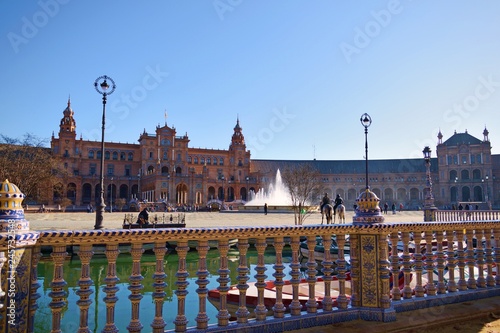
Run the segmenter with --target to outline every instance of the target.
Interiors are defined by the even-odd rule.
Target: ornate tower
[[[60,122],[59,138],[70,138],[75,139],[76,137],[76,123],[74,119],[74,113],[72,109],[71,108],[71,103],[69,97],[66,109],[63,112],[63,117]]]

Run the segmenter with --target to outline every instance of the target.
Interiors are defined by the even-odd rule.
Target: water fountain
[[[250,192],[250,200],[244,205],[238,207],[238,211],[251,212],[264,212],[264,206],[267,202],[268,208],[268,212],[292,212],[293,208],[291,198],[287,188],[283,183],[279,168],[276,173],[275,181],[268,185],[267,190],[263,188],[256,192]]]

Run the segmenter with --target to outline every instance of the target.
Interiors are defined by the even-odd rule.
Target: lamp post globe
[[[112,94],[115,91],[116,87],[114,80],[108,76],[104,75],[97,78],[94,83],[94,87],[98,93],[102,95],[102,103],[103,107],[102,116],[102,125],[101,148],[100,171],[100,196],[99,203],[96,208],[96,220],[95,224],[94,229],[103,229],[103,221],[105,208],[106,206],[104,202],[104,156],[105,124],[105,112],[106,108],[107,96]],[[111,84],[111,87],[108,82],[108,80]]]

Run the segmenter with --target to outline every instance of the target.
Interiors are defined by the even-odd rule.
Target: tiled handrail
[[[52,332],[61,331],[61,311],[66,306],[74,309],[78,305],[80,313],[80,332],[88,332],[88,310],[91,303],[89,298],[92,282],[89,275],[95,244],[106,244],[105,254],[108,260],[105,283],[106,323],[103,332],[116,332],[115,315],[117,284],[116,262],[119,244],[131,244],[132,272],[129,278],[129,301],[132,305],[128,328],[129,332],[140,332],[144,325],[151,326],[155,333],[164,332],[166,325],[162,308],[164,301],[165,275],[163,264],[167,250],[166,242],[175,243],[178,260],[176,279],[177,311],[174,321],[176,332],[195,330],[209,329],[235,332],[244,327],[250,331],[248,324],[257,332],[265,326],[274,331],[297,329],[305,326],[325,324],[334,320],[350,320],[358,318],[356,314],[361,284],[366,280],[361,269],[355,267],[351,274],[352,289],[350,295],[346,294],[346,264],[344,253],[340,253],[337,260],[333,261],[327,250],[323,259],[321,273],[326,286],[332,282],[331,267],[335,262],[338,266],[339,294],[333,307],[332,298],[327,294],[319,311],[313,294],[318,271],[314,258],[307,260],[307,280],[309,287],[309,298],[305,318],[298,300],[298,288],[300,280],[298,251],[301,237],[307,237],[309,249],[314,248],[316,236],[321,236],[327,247],[331,236],[336,234],[340,246],[346,237],[361,234],[376,234],[386,238],[392,249],[401,248],[401,252],[379,253],[382,267],[378,276],[384,286],[380,304],[391,302],[396,309],[410,310],[407,303],[399,303],[406,299],[429,301],[429,297],[451,293],[489,290],[493,288],[497,292],[500,285],[500,275],[498,269],[500,262],[500,221],[456,222],[387,223],[366,225],[338,225],[251,227],[107,230],[40,231],[33,256],[33,274],[30,285],[32,298],[36,300],[37,285],[36,272],[40,248],[51,246],[54,269],[51,287]],[[268,245],[275,248],[276,254],[273,278],[277,291],[284,285],[282,254],[284,244],[289,243],[293,251],[290,282],[295,291],[289,316],[284,316],[285,309],[279,295],[272,309],[266,309],[263,302],[265,282],[271,278],[265,274],[264,251]],[[139,310],[142,297],[141,257],[145,243],[154,243],[156,266],[153,298],[155,316],[152,323],[141,323]],[[68,245],[79,246],[78,254],[81,260],[81,272],[77,304],[67,304],[64,291],[65,284],[63,266]],[[240,254],[237,275],[237,287],[240,292],[240,306],[236,314],[236,322],[231,322],[225,302],[228,289],[229,273],[227,262],[229,243],[230,239],[238,239],[237,248]],[[198,313],[195,318],[187,318],[185,311],[185,301],[188,286],[186,264],[188,241],[196,241],[199,259],[197,273]],[[246,282],[251,274],[245,255],[250,241],[257,247],[258,263],[255,269],[259,302],[255,311],[255,320],[250,320],[250,313],[245,304]],[[222,306],[217,315],[217,325],[209,326],[206,311],[208,274],[217,274]],[[220,258],[220,267],[217,272],[207,272],[206,262],[209,241],[217,241]],[[425,254],[410,251],[411,237],[416,245],[425,240]],[[403,287],[396,283],[389,289],[389,271],[394,277],[403,274]],[[473,272],[475,268],[481,268],[479,277],[465,280],[465,271]],[[422,283],[425,273],[429,276],[437,274],[436,282]],[[351,261],[359,260],[354,253],[359,245],[351,242]],[[443,247],[450,238],[458,244],[456,249]],[[474,236],[484,241],[471,246]],[[450,271],[450,277],[444,281],[444,270]],[[36,302],[32,302],[31,310],[36,316]],[[120,320],[124,320],[125,314],[120,314]],[[378,250],[387,251],[386,245]],[[462,247],[466,239],[468,248]],[[456,270],[458,276],[452,276]]]

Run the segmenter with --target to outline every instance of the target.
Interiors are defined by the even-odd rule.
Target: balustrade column
[[[389,278],[390,280],[389,271],[389,265],[387,235],[383,233],[378,235],[378,244],[379,258],[378,267],[381,284],[380,293],[381,291],[380,302],[380,307],[385,310],[389,309],[391,307],[391,303],[389,285]]]
[[[466,260],[466,264],[468,268],[469,273],[469,277],[467,281],[467,288],[470,289],[476,289],[477,287],[476,281],[474,276],[475,260],[475,250],[473,246],[474,232],[475,231],[471,229],[467,229],[466,231],[467,243]]]
[[[292,251],[292,260],[290,265],[291,271],[290,273],[291,277],[290,282],[292,286],[292,301],[289,307],[291,316],[300,316],[302,307],[299,300],[299,295],[300,271],[301,265],[299,260],[300,242],[300,236],[292,236],[290,244]]]
[[[403,263],[403,269],[402,269],[404,276],[404,286],[402,292],[404,299],[408,299],[412,298],[412,294],[413,292],[410,286],[412,270],[411,256],[409,251],[409,247],[410,237],[409,232],[405,231],[402,232],[403,252],[402,259]],[[399,289],[399,280],[397,283]],[[393,284],[396,284],[395,280]]]
[[[332,269],[333,263],[331,253],[328,249],[331,249],[332,239],[330,234],[326,234],[322,236],[323,246],[325,250],[324,253],[324,257],[322,263],[323,268],[322,270],[323,274],[324,288],[325,292],[324,297],[322,301],[324,311],[332,311],[333,305],[333,300],[331,294],[331,286],[333,278],[332,273],[333,275],[333,267]],[[339,244],[339,250],[341,248]]]
[[[40,286],[38,282],[38,274],[37,267],[39,262],[42,255],[40,250],[41,250],[40,246],[35,246],[33,249],[31,265],[31,276],[30,293],[29,316],[28,329],[28,333],[34,333],[34,320],[36,312],[38,308],[37,301],[40,297],[40,294],[36,292]],[[0,264],[0,277],[1,275],[1,262]],[[0,295],[1,293],[1,287],[0,289]]]
[[[336,260],[338,275],[337,275],[339,286],[339,294],[337,298],[337,304],[338,308],[343,309],[347,309],[349,301],[346,294],[347,292],[346,283],[347,274],[346,276],[347,268],[347,264],[345,258],[345,253],[344,249],[346,241],[345,238],[345,234],[337,234],[337,242],[339,247],[338,252],[338,259]],[[328,250],[324,252],[329,252]]]
[[[351,234],[350,239],[350,252],[351,274],[350,272],[351,280],[351,305],[355,307],[361,306],[360,283],[360,260],[358,254],[360,252],[359,249],[360,244],[357,237],[353,237]]]
[[[167,284],[165,282],[166,275],[164,269],[164,258],[167,251],[164,240],[161,242],[155,242],[154,250],[156,261],[155,272],[152,277],[154,281],[153,284],[154,292],[151,294],[155,304],[155,316],[151,326],[153,330],[153,333],[163,333],[165,328],[166,324],[163,318],[163,309],[164,299],[166,295],[165,288]]]
[[[3,284],[2,278],[3,274],[2,271],[4,263],[7,262],[7,259],[4,251],[0,251],[0,299],[4,297],[5,297],[6,293],[2,288]],[[0,310],[4,308],[3,299],[1,304],[0,302]],[[6,271],[8,271],[7,269]]]
[[[434,264],[432,247],[433,235],[431,231],[425,231],[425,243],[426,241],[425,250],[425,254],[426,258],[425,263],[425,268],[427,272],[427,276],[428,280],[427,285],[427,296],[435,296],[437,291],[435,282],[434,281]]]
[[[306,273],[307,275],[307,280],[309,288],[309,297],[306,303],[307,313],[316,313],[318,305],[315,296],[315,289],[317,270],[316,268],[318,264],[316,262],[314,254],[316,245],[317,245],[316,238],[315,236],[307,236],[307,243],[309,254],[308,260],[306,265],[307,267]],[[324,253],[328,252],[330,248],[325,248]]]
[[[399,281],[400,264],[399,259],[400,261],[398,250],[398,245],[399,237],[398,232],[393,232],[390,234],[391,248],[391,261],[392,285],[392,298],[395,302],[401,299],[401,291],[399,287]]]
[[[199,297],[199,310],[195,320],[196,320],[198,329],[206,329],[208,326],[208,322],[209,320],[206,309],[206,305],[208,292],[207,286],[209,282],[207,278],[209,272],[207,268],[207,255],[210,248],[208,244],[208,240],[200,240],[196,249],[199,257],[197,275],[198,278],[195,283],[199,286],[196,291]]]
[[[51,291],[48,295],[53,299],[49,304],[52,314],[52,328],[51,333],[61,333],[61,322],[62,314],[61,314],[63,307],[67,304],[66,298],[67,294],[64,290],[64,288],[67,284],[64,279],[63,264],[67,254],[66,249],[66,245],[54,245],[51,255],[54,265],[53,278],[51,284]]]
[[[80,309],[80,321],[78,333],[89,333],[92,331],[89,329],[88,322],[89,308],[93,301],[90,298],[93,292],[90,288],[92,286],[93,282],[90,276],[90,262],[92,257],[94,253],[92,250],[92,244],[82,244],[78,253],[81,263],[81,269],[80,278],[78,282],[79,290],[75,293],[81,298],[76,302]]]
[[[463,245],[465,237],[464,232],[463,230],[458,230],[456,234],[457,242],[458,242],[457,257],[456,255],[457,261],[457,266],[459,270],[459,275],[457,284],[458,288],[459,291],[463,291],[467,290],[467,284],[465,278],[465,251]]]
[[[285,313],[286,309],[283,303],[283,291],[282,291],[284,284],[283,278],[284,279],[286,275],[282,271],[286,268],[283,264],[283,249],[285,244],[283,238],[284,237],[274,237],[274,247],[276,255],[276,262],[273,266],[274,271],[273,276],[275,279],[276,296],[276,300],[273,308],[273,312],[274,318],[283,318]]]
[[[477,244],[476,257],[476,258],[478,274],[476,282],[477,282],[477,286],[480,288],[485,288],[486,286],[486,280],[484,276],[485,256],[485,251],[486,243],[483,243],[482,240],[485,235],[485,231],[484,229],[480,229],[476,231]]]
[[[176,250],[178,257],[178,269],[176,275],[177,281],[176,283],[177,289],[175,293],[178,299],[178,305],[177,314],[174,321],[175,327],[175,332],[185,332],[187,328],[188,321],[185,313],[186,297],[188,293],[187,288],[190,283],[186,280],[189,276],[187,269],[186,260],[188,250],[189,252],[188,240],[181,240],[177,242]]]
[[[494,262],[496,266],[495,282],[497,286],[500,285],[500,228],[494,228],[493,231],[495,245],[494,250]]]
[[[132,243],[131,251],[132,263],[132,270],[131,275],[129,278],[130,283],[128,288],[131,293],[128,297],[131,303],[131,320],[127,328],[131,332],[139,332],[142,330],[143,326],[140,321],[139,316],[140,302],[143,297],[141,293],[144,287],[141,283],[144,278],[141,274],[141,265],[140,263],[142,255],[144,251],[142,243]]]
[[[437,294],[446,294],[446,284],[444,281],[444,277],[445,261],[443,249],[443,231],[436,231],[436,240],[437,244],[436,257],[436,266],[438,273]],[[452,242],[448,242],[448,246],[453,246]]]
[[[267,313],[267,309],[264,303],[264,293],[266,285],[265,281],[268,276],[264,273],[267,269],[265,265],[264,255],[266,247],[267,247],[266,238],[258,238],[255,245],[257,250],[257,256],[256,275],[254,276],[257,280],[255,284],[258,294],[257,301],[257,305],[255,311],[256,321],[265,321]]]
[[[239,324],[244,324],[248,323],[249,315],[250,314],[246,306],[246,292],[249,286],[248,286],[247,282],[249,279],[249,270],[246,257],[249,246],[248,239],[244,238],[240,238],[238,242],[238,248],[240,255],[239,259],[238,274],[237,278],[238,282],[237,287],[239,291],[239,307],[236,312],[237,322]]]
[[[486,241],[485,239],[486,253],[485,257],[486,257],[485,263],[486,261],[487,273],[486,282],[487,286],[491,287],[495,285],[495,280],[493,276],[493,266],[494,262],[493,259],[492,240],[491,235],[492,237],[492,229],[487,229],[485,235]]]
[[[107,268],[107,274],[104,280],[106,286],[104,286],[103,290],[106,294],[103,300],[106,304],[106,323],[102,333],[114,333],[119,331],[115,324],[115,305],[118,300],[116,294],[120,289],[115,285],[120,281],[116,274],[116,261],[120,252],[118,248],[120,246],[117,244],[107,244],[106,246],[105,255],[108,261]]]
[[[457,259],[455,257],[455,248],[454,235],[457,234],[452,231],[454,230],[447,230],[446,235],[448,247],[447,248],[447,268],[449,276],[447,284],[447,292],[453,292],[457,291],[457,285],[455,281],[455,271]]]
[[[217,315],[218,321],[218,326],[225,326],[229,325],[230,314],[227,308],[227,294],[229,290],[231,281],[229,276],[230,272],[228,264],[229,241],[226,239],[223,240],[219,240],[218,245],[218,249],[220,257],[220,267],[218,270],[219,277],[216,279],[219,284],[217,288],[220,294],[220,309]]]
[[[422,236],[421,232],[416,232],[413,234],[413,238],[415,245],[415,251],[413,255],[414,269],[416,277],[416,285],[414,289],[415,293],[415,297],[425,297],[425,290],[423,286],[422,279],[422,275],[424,268],[424,264],[422,259],[423,255],[422,256],[421,246]]]

